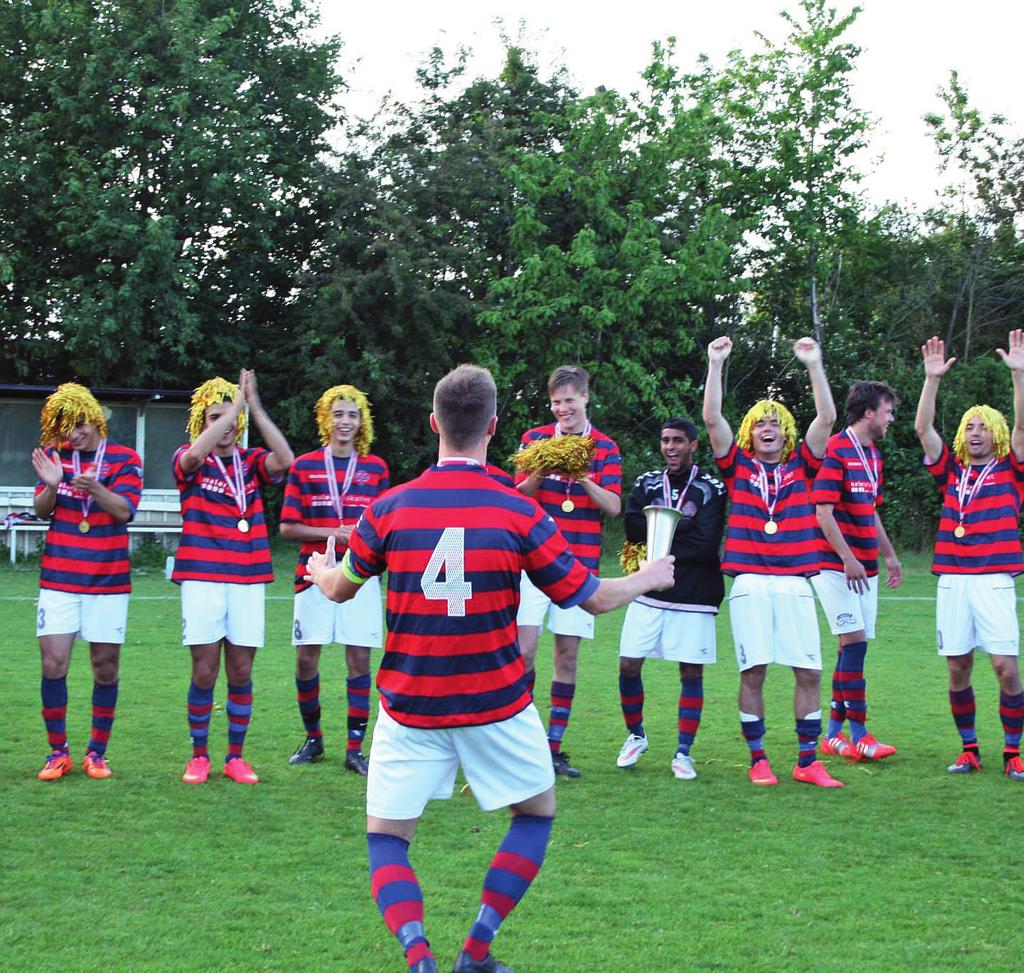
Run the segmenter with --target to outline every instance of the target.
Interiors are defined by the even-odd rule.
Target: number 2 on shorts
[[[420,582],[421,589],[426,599],[446,601],[448,617],[464,617],[466,613],[466,602],[473,596],[472,584],[465,580],[465,527],[446,527],[432,553]],[[443,568],[445,576],[445,581],[438,580]]]

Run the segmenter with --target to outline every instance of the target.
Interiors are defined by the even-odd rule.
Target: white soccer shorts
[[[990,655],[1019,656],[1019,626],[1016,609],[1015,579],[1008,573],[978,575],[940,575],[938,579],[936,609],[937,641],[938,653],[943,656],[962,656],[978,647]]]
[[[824,570],[812,578],[812,584],[824,611],[832,635],[840,635],[863,630],[868,641],[874,638],[878,603],[878,575],[867,579],[867,590],[860,593],[855,592],[848,587],[845,575],[842,571]]]
[[[594,634],[594,616],[578,606],[567,609],[560,608],[540,589],[535,586],[524,571],[521,577],[520,594],[520,604],[517,616],[517,625],[543,627],[546,621],[547,629],[554,634],[580,637],[586,639],[592,639]]]
[[[510,719],[486,725],[445,729],[426,729],[402,726],[379,705],[371,746],[367,787],[367,815],[393,820],[405,820],[419,818],[430,800],[451,798],[459,765],[481,810],[488,811],[523,802],[548,790],[555,782],[546,732],[533,703]]]
[[[76,634],[87,642],[94,643],[122,645],[125,640],[129,593],[105,594],[81,594],[41,588],[37,605],[37,637],[62,634]]]
[[[257,648],[263,647],[265,634],[265,583],[245,584],[186,580],[181,583],[182,623],[182,642],[187,646],[217,643],[226,638],[232,645]]]
[[[380,581],[378,577],[371,577],[360,588],[356,595],[345,603],[331,602],[315,584],[294,595],[292,645],[328,645],[332,643],[371,648],[382,648],[384,639]]]
[[[628,605],[620,638],[619,657],[634,658],[656,658],[700,665],[713,664],[717,661],[716,646],[715,615],[710,612],[698,612],[657,608],[634,601]]]
[[[729,615],[738,668],[741,672],[756,666],[774,663],[786,666],[820,671],[822,667],[819,631],[812,590],[806,579],[800,576],[777,576],[746,573],[736,576],[729,592]]]

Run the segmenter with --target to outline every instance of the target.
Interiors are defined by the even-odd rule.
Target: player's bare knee
[[[820,689],[821,678],[821,674],[820,670],[816,670],[794,667],[793,671],[796,685],[798,689],[809,691],[814,691]]]
[[[527,815],[543,817],[554,817],[556,812],[556,805],[555,788],[551,787],[539,794],[526,800],[509,806],[510,812],[514,815]]]
[[[767,669],[767,665],[757,665],[744,670],[740,674],[741,688],[750,691],[755,691],[760,692],[763,688],[765,682]]]
[[[643,665],[643,659],[637,658],[620,657],[620,675],[629,678],[635,678],[641,674]]]
[[[318,673],[321,645],[298,645],[296,649],[296,676],[300,679],[307,680],[312,678]]]
[[[370,671],[370,649],[362,646],[346,646],[346,664],[349,677],[358,677],[368,675]]]
[[[1015,694],[1021,691],[1021,681],[1016,657],[1009,656],[991,655],[993,668],[1003,691],[1008,693]]]

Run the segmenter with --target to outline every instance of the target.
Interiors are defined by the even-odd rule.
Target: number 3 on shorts
[[[465,580],[465,527],[446,527],[443,532],[429,559],[420,583],[425,599],[446,601],[448,617],[464,617],[466,613],[466,602],[473,596],[472,584]],[[438,580],[443,569],[446,580]]]

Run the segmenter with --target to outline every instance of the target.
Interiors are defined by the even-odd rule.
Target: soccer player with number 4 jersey
[[[851,386],[845,405],[846,429],[830,437],[825,456],[813,486],[812,498],[824,539],[821,545],[821,571],[812,581],[832,633],[839,637],[839,652],[833,676],[830,716],[821,751],[853,760],[881,760],[896,754],[896,747],[880,742],[867,728],[866,682],[864,668],[869,639],[874,639],[877,613],[879,552],[884,557],[888,573],[886,587],[897,588],[902,580],[902,568],[884,528],[878,509],[883,503],[882,456],[874,443],[884,438],[893,418],[897,395],[887,384],[865,380]],[[849,720],[850,740],[842,733],[844,721]]]
[[[89,642],[93,674],[92,731],[82,766],[87,776],[96,780],[112,776],[105,757],[117,704],[120,649],[124,641],[131,584],[127,525],[134,517],[142,492],[142,467],[137,452],[108,440],[104,412],[89,390],[75,383],[62,384],[47,400],[41,414],[41,447],[33,450],[32,463],[37,476],[34,505],[37,516],[50,519],[42,558],[36,628],[42,663],[42,712],[51,752],[37,778],[44,781],[57,781],[74,769],[66,735],[67,676],[74,639],[79,636]]]
[[[938,386],[957,359],[946,359],[944,341],[933,336],[922,347],[925,378],[914,423],[924,451],[926,466],[939,489],[943,504],[935,546],[932,572],[937,575],[936,619],[938,652],[947,659],[950,681],[949,698],[954,721],[962,741],[962,753],[947,770],[952,773],[967,773],[982,769],[975,724],[975,699],[971,678],[976,647],[989,654],[1000,688],[999,711],[1004,733],[1003,765],[1006,776],[1015,781],[1024,781],[1020,747],[1024,715],[1024,693],[1018,665],[1019,641],[1015,579],[1024,569],[1018,524],[1024,492],[1024,330],[1009,333],[1008,350],[996,349],[1011,373],[1014,405],[1014,424],[1011,432],[1002,414],[986,405],[973,406],[963,414],[950,452],[934,427]]]
[[[554,773],[543,725],[533,704],[517,636],[516,616],[522,571],[557,604],[599,614],[625,604],[645,591],[673,585],[672,557],[650,562],[628,578],[599,581],[576,557],[550,517],[532,499],[501,484],[486,467],[487,446],[497,426],[495,383],[487,370],[464,364],[443,378],[435,389],[431,426],[439,435],[438,462],[413,481],[395,488],[367,508],[351,536],[342,564],[334,566],[334,538],[328,538],[326,554],[312,553],[307,575],[331,600],[350,600],[367,580],[387,571],[388,638],[377,678],[380,706],[372,744],[367,789],[367,833],[372,892],[387,925],[399,941],[411,971],[434,973],[438,968],[425,933],[422,893],[407,853],[421,815],[430,799],[450,797],[459,766],[482,810],[511,809],[511,824],[485,876],[480,908],[454,966],[455,973],[512,973],[489,950],[500,925],[527,891],[543,862],[555,813]]]
[[[204,784],[209,778],[208,732],[222,650],[227,681],[228,744],[223,775],[240,784],[257,784],[259,779],[242,754],[252,712],[252,666],[256,651],[264,644],[264,589],[273,577],[260,485],[279,481],[293,459],[289,445],[261,405],[254,372],[242,369],[237,386],[218,377],[205,382],[193,393],[188,424],[190,445],[180,447],[172,461],[180,496],[183,524],[172,579],[181,586],[183,643],[190,647],[192,667],[188,698],[188,718],[193,753],[182,779],[189,784]],[[270,449],[239,447],[246,426],[245,407]]]
[[[298,704],[307,737],[288,761],[294,766],[322,760],[324,752],[321,724],[319,659],[323,645],[338,642],[346,645],[347,739],[344,767],[366,777],[367,765],[361,746],[367,729],[369,706],[371,649],[383,647],[383,627],[379,578],[368,580],[354,600],[340,605],[331,601],[305,579],[307,558],[315,551],[323,552],[328,538],[334,536],[337,550],[347,548],[348,538],[364,508],[388,489],[389,471],[383,459],[368,452],[373,440],[372,416],[365,393],[350,385],[338,385],[324,391],[314,410],[323,448],[299,456],[291,466],[285,491],[280,526],[281,536],[302,542],[296,573],[292,643],[296,646],[296,684]]]
[[[778,783],[764,750],[765,708],[763,689],[769,662],[790,666],[795,677],[794,710],[798,750],[792,777],[797,781],[823,787],[844,786],[829,775],[816,753],[822,726],[820,695],[821,652],[813,594],[807,579],[819,572],[819,534],[808,485],[819,468],[836,413],[817,342],[805,336],[794,343],[794,353],[807,369],[817,412],[802,442],[798,442],[794,417],[784,405],[772,399],[761,400],[747,411],[735,440],[722,412],[723,366],[732,349],[731,339],[723,336],[710,343],[703,413],[715,459],[731,498],[722,571],[735,577],[729,595],[729,617],[740,676],[739,706],[741,731],[750,752],[749,780],[756,786],[772,786]]]

